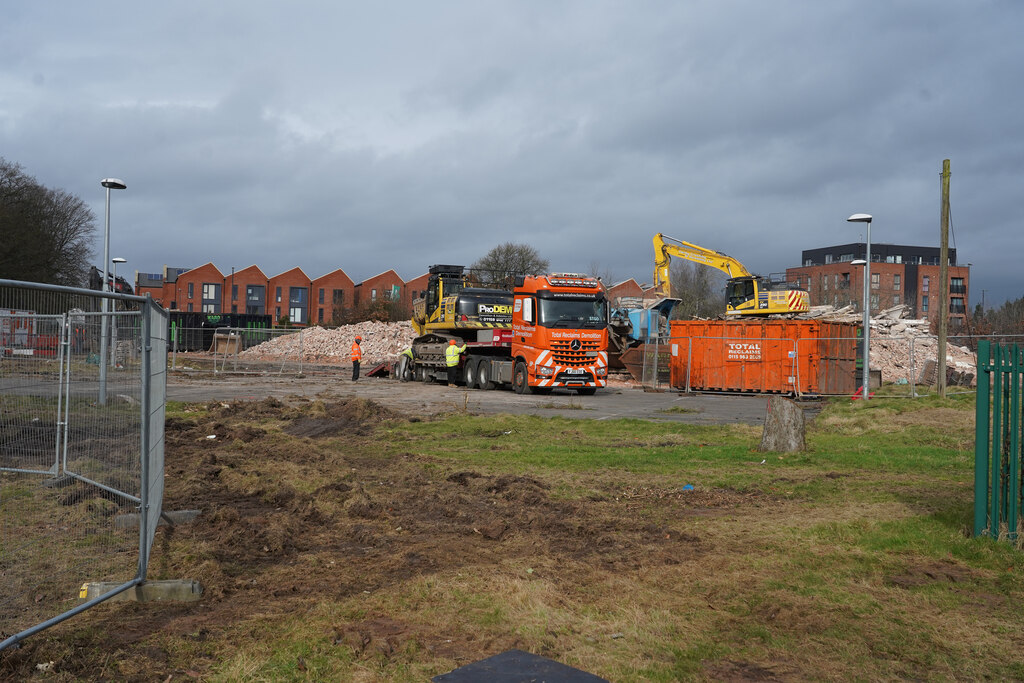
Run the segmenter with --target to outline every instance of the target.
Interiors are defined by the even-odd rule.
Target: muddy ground
[[[578,591],[580,566],[595,572],[629,572],[685,562],[705,552],[707,540],[678,530],[673,521],[772,504],[761,495],[722,491],[692,491],[624,488],[620,482],[592,479],[590,499],[566,501],[553,495],[553,483],[539,476],[500,476],[451,468],[448,461],[410,453],[381,458],[372,444],[379,424],[410,419],[372,401],[353,397],[330,402],[268,398],[254,402],[215,402],[205,411],[166,420],[166,510],[201,509],[202,515],[196,523],[158,529],[149,578],[193,578],[205,585],[206,593],[198,604],[105,604],[25,642],[19,650],[0,658],[0,677],[38,676],[37,663],[55,660],[50,679],[168,681],[204,678],[222,658],[233,626],[256,615],[298,614],[316,604],[382,589],[414,577],[465,566],[495,568],[518,560],[543,565],[555,581]],[[475,640],[471,633],[453,642],[451,632],[423,631],[397,618],[372,613],[359,621],[339,621],[330,637],[357,657],[386,657],[411,638],[422,644],[429,654],[465,664],[516,646],[518,641]],[[664,521],[653,525],[630,512],[650,503],[656,497]],[[182,659],[181,641],[189,643],[189,657]]]

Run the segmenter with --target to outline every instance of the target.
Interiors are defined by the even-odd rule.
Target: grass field
[[[193,526],[159,530],[151,578],[199,578],[208,592],[196,606],[109,604],[28,640],[20,651],[0,655],[0,675],[33,675],[35,663],[54,661],[47,679],[420,681],[511,648],[525,649],[614,681],[737,680],[1022,679],[1024,564],[1018,547],[970,537],[973,482],[973,398],[832,402],[809,424],[806,453],[759,453],[760,429],[745,426],[701,427],[647,422],[453,414],[437,420],[396,415],[368,402],[173,405],[168,417],[166,509],[203,508],[203,514]]]

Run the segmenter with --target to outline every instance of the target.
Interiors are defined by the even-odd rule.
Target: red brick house
[[[633,278],[620,282],[608,287],[606,294],[607,299],[613,306],[617,304],[617,300],[621,297],[631,297],[642,298],[644,294],[643,287]]]
[[[214,264],[209,263],[181,273],[171,282],[165,281],[163,297],[168,298],[174,303],[174,308],[187,312],[222,313],[224,275]]]
[[[351,310],[353,306],[355,283],[342,269],[337,269],[312,281],[311,288],[310,324],[325,325],[337,325],[341,323],[347,310]]]
[[[425,273],[404,283],[401,299],[403,309],[408,312],[411,317],[412,303],[415,299],[423,297],[428,285],[429,273]]]
[[[363,281],[355,286],[354,297],[354,305],[357,309],[371,306],[379,300],[401,303],[401,299],[404,282],[393,269],[389,270]]]
[[[223,312],[243,314],[266,314],[268,278],[259,267],[253,265],[227,275],[225,279]]]
[[[301,268],[295,267],[269,279],[267,289],[268,299],[266,312],[272,316],[275,325],[287,317],[290,324],[303,326],[309,324],[310,300],[311,281]]]

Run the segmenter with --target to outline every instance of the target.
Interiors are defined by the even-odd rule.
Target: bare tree
[[[714,318],[724,315],[726,307],[725,285],[726,275],[707,267],[685,261],[678,261],[672,264],[670,275],[672,296],[682,301],[674,309],[672,317],[676,319],[707,318]]]
[[[616,284],[614,275],[611,267],[596,259],[589,262],[587,274],[598,278],[608,287]]]
[[[545,273],[549,267],[549,261],[540,257],[539,253],[534,248],[527,245],[519,245],[511,243],[504,243],[494,248],[471,266],[475,280],[483,286],[492,287],[510,287],[512,279],[518,275],[531,275]]]
[[[64,191],[46,188],[22,171],[21,167],[0,158],[0,231],[5,237],[0,243],[0,276],[11,279],[84,287],[91,251],[90,245],[95,231],[94,216],[82,200]]]

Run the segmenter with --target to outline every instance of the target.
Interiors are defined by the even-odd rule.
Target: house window
[[[832,263],[833,259],[832,254],[825,254],[824,261],[826,265]]]
[[[276,287],[276,292],[275,296],[276,298],[276,302],[279,303],[281,302],[282,293],[282,289],[280,286]]]
[[[232,294],[232,301],[237,301],[238,299],[238,285],[232,284],[231,288]]]
[[[823,291],[828,291],[829,287],[828,288],[829,280],[827,274],[823,275],[822,276],[822,285]]]
[[[880,273],[871,273],[871,289],[880,289]]]
[[[189,312],[193,312],[193,305],[192,303],[188,303],[187,306],[187,311]]]
[[[897,291],[901,289],[901,274],[894,274],[893,289]]]
[[[390,301],[391,300],[392,290],[390,289],[385,288],[383,291],[383,296],[386,301]]]
[[[192,299],[194,295],[194,283],[189,282],[191,283],[188,283],[187,293],[187,297],[188,299]]]
[[[221,313],[221,285],[216,283],[204,283],[202,286],[202,293],[201,310],[205,313]]]
[[[376,301],[377,291],[376,289],[371,289],[371,302]]]
[[[840,261],[845,262],[849,262],[853,260],[855,256],[851,253],[847,253],[849,254],[844,254],[840,255],[839,260]]]
[[[319,288],[318,295],[318,303],[322,306],[325,302],[325,289],[323,288]]]
[[[964,299],[958,297],[954,297],[950,299],[950,313],[959,314],[965,314],[965,308]]]
[[[900,303],[900,296],[898,295],[893,295],[893,306],[898,306]]]
[[[950,293],[955,294],[962,294],[966,292],[966,289],[964,283],[964,279],[961,277],[955,277],[951,278]]]
[[[318,323],[322,323],[324,319],[324,312],[323,308],[318,308]],[[323,290],[320,291],[323,292]]]
[[[929,309],[929,298],[927,295],[923,295],[922,298],[922,312],[927,312]]]
[[[290,322],[303,325],[307,323],[307,302],[308,290],[304,287],[289,287],[289,316]]]
[[[246,285],[246,301],[245,312],[248,314],[261,314],[265,313],[265,286],[261,285]]]
[[[928,292],[929,290],[930,276],[923,276],[922,283],[922,292]]]
[[[814,265],[813,260],[814,259],[808,258],[804,260],[804,264],[802,264],[806,267],[809,267]]]
[[[879,294],[870,294],[870,305],[872,309],[879,309]]]

